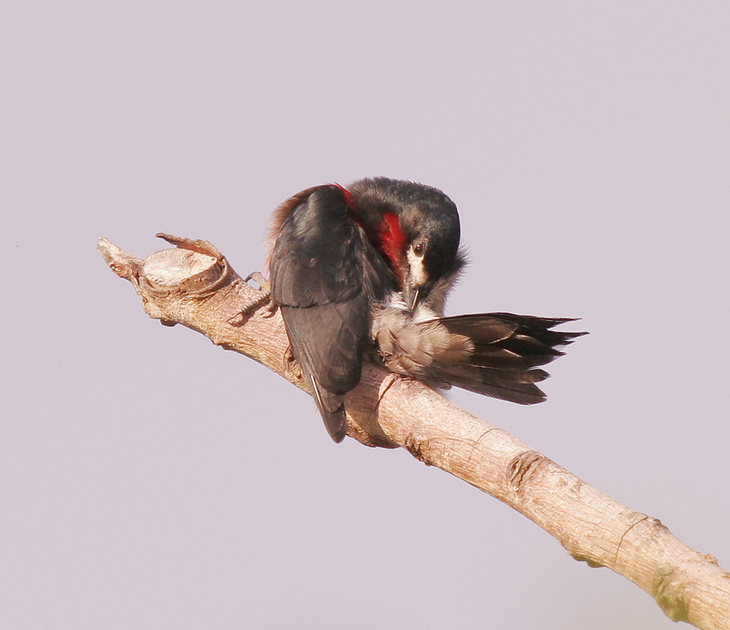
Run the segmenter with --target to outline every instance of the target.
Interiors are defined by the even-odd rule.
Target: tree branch
[[[573,557],[595,567],[604,566],[627,578],[651,595],[671,620],[684,621],[707,630],[730,630],[730,574],[721,569],[714,558],[694,551],[669,532],[658,519],[628,509],[499,428],[466,413],[422,383],[404,379],[376,366],[366,365],[360,385],[347,396],[348,435],[369,446],[402,447],[424,463],[441,468],[514,508],[555,537]],[[249,356],[301,388],[307,390],[295,363],[289,358],[288,341],[280,314],[267,308],[260,292],[247,284],[234,272],[220,252],[211,243],[157,234],[178,247],[161,251],[142,261],[126,253],[105,239],[100,239],[97,247],[113,272],[133,283],[147,314],[167,325],[181,324],[208,336],[213,343]]]

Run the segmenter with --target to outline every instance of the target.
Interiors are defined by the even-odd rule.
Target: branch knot
[[[510,462],[507,468],[508,481],[516,493],[521,493],[528,478],[534,473],[538,466],[551,460],[533,450],[525,451],[514,457]]]

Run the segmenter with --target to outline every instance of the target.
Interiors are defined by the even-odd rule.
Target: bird
[[[267,240],[270,300],[281,311],[292,353],[310,389],[330,437],[340,443],[347,433],[345,395],[359,384],[364,362],[373,360],[396,374],[443,388],[456,387],[527,406],[547,399],[537,384],[550,375],[540,367],[565,354],[559,349],[585,333],[556,331],[552,329],[574,318],[544,318],[503,312],[445,316],[445,299],[465,267],[465,254],[460,244],[460,222],[456,204],[440,189],[410,181],[378,177],[362,179],[346,187],[336,184],[315,185],[292,196],[274,211]]]

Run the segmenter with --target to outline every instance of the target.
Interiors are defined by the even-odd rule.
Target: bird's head
[[[357,204],[376,224],[374,241],[377,247],[389,263],[396,276],[402,292],[403,298],[410,310],[414,310],[418,304],[425,303],[431,305],[437,312],[442,310],[446,293],[455,280],[464,262],[463,257],[459,250],[460,228],[458,213],[454,202],[440,190],[420,184],[384,178],[376,178],[358,182],[350,187],[357,200]]]

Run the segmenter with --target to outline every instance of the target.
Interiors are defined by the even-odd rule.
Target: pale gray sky
[[[663,629],[676,628],[642,591],[612,573],[577,563],[548,535],[513,510],[440,471],[424,467],[404,452],[366,449],[350,439],[337,447],[329,438],[310,398],[248,359],[222,351],[191,330],[164,328],[144,315],[132,288],[109,272],[94,247],[102,234],[139,257],[163,247],[153,234],[160,231],[213,241],[242,275],[261,267],[267,217],[279,202],[306,186],[378,175],[411,179],[442,188],[459,206],[471,264],[449,303],[451,313],[503,310],[528,314],[583,317],[580,327],[590,331],[551,370],[547,404],[528,409],[457,391],[452,398],[477,415],[497,424],[633,509],[656,516],[685,542],[730,568],[730,419],[728,415],[730,175],[730,5],[724,2],[217,2],[4,2],[0,24],[0,262],[3,286],[0,421],[0,617],[7,628],[176,628]]]

